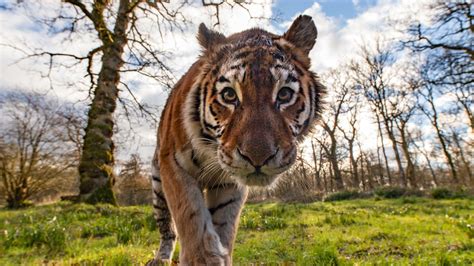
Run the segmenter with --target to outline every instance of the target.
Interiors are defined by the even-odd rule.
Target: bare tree
[[[436,136],[441,146],[442,151],[444,155],[452,177],[455,182],[459,184],[459,179],[454,161],[448,146],[447,137],[444,132],[440,123],[439,110],[435,103],[435,94],[433,85],[429,83],[424,83],[424,89],[418,91],[417,96],[419,97],[418,102],[418,106],[420,110],[424,113],[429,120],[435,131]]]
[[[379,171],[382,169],[381,165],[375,165],[375,167],[372,163],[373,159],[373,155],[371,153],[362,151],[360,142],[358,142],[359,149],[361,150],[360,157],[359,162],[360,160],[361,178],[362,182],[365,189],[367,190],[371,190],[376,187],[374,179],[377,175],[377,171]]]
[[[425,137],[423,137],[421,132],[418,128],[414,133],[414,139],[413,144],[417,151],[422,154],[422,155],[426,162],[426,164],[430,172],[432,180],[432,184],[435,188],[439,186],[439,182],[436,174],[434,170],[431,158],[432,157],[430,153],[427,149],[427,143],[425,143]],[[419,144],[416,143],[421,143]]]
[[[382,42],[378,40],[373,51],[365,45],[361,49],[362,63],[352,63],[352,70],[354,74],[354,78],[358,84],[363,90],[366,98],[371,105],[381,133],[382,123],[392,146],[398,168],[399,179],[402,185],[406,186],[407,182],[397,141],[394,128],[394,119],[390,104],[390,100],[396,92],[393,88],[390,80],[387,76],[387,68],[392,65],[394,60],[393,55],[389,48],[382,48]]]
[[[467,184],[474,181],[473,176],[471,169],[471,165],[474,157],[472,150],[468,150],[472,145],[467,144],[468,149],[466,153],[464,145],[465,141],[462,138],[462,134],[457,129],[450,125],[451,137],[451,142],[454,146],[452,149],[457,158],[459,172],[462,174],[459,176],[464,176],[464,183]]]
[[[399,131],[401,138],[400,144],[405,158],[407,163],[406,168],[406,175],[412,187],[417,187],[415,175],[415,167],[410,150],[410,141],[408,129],[407,125],[410,118],[413,115],[415,108],[411,108],[404,113],[399,114],[398,119],[394,120]]]
[[[129,160],[124,163],[122,168],[117,179],[117,183],[115,187],[118,191],[117,196],[118,203],[121,205],[134,205],[147,204],[152,202],[152,196],[150,188],[151,182],[148,176],[144,170],[143,163],[138,154],[132,154]]]
[[[347,101],[346,99],[347,110],[344,111],[348,117],[347,120],[347,125],[344,127],[339,124],[337,126],[339,130],[342,134],[347,143],[347,147],[349,155],[350,165],[350,169],[351,177],[353,184],[356,188],[360,188],[360,181],[358,167],[358,158],[355,153],[356,143],[356,139],[359,133],[358,126],[358,117],[360,109],[360,99],[358,91],[354,89],[348,91],[349,95]]]
[[[338,137],[336,136],[340,122],[340,116],[346,111],[344,107],[349,97],[349,91],[351,88],[349,82],[350,80],[348,76],[338,71],[334,70],[328,74],[327,80],[330,80],[332,89],[335,93],[331,100],[331,102],[325,116],[321,119],[321,125],[322,127],[329,137],[329,147],[323,145],[321,141],[319,141],[321,145],[325,150],[332,168],[334,182],[336,190],[341,190],[344,188],[344,184],[339,164],[338,151]]]
[[[439,0],[429,4],[425,7],[434,13],[429,23],[424,24],[416,20],[412,22],[408,30],[409,37],[402,41],[403,46],[408,48],[415,52],[426,54],[426,59],[431,67],[430,75],[426,77],[428,82],[440,87],[439,89],[444,91],[453,93],[456,97],[458,105],[467,115],[471,130],[474,130],[474,116],[472,110],[472,92],[474,81],[474,64],[472,64],[474,57],[473,40],[474,28],[473,24],[474,16],[472,10],[472,3],[469,1],[443,1]]]
[[[2,104],[1,112],[4,114],[0,134],[0,173],[1,187],[4,192],[8,207],[22,207],[28,199],[47,189],[52,185],[57,186],[64,182],[69,182],[65,175],[71,174],[70,170],[77,166],[78,157],[77,148],[69,139],[67,130],[68,122],[63,116],[64,112],[58,104],[38,94],[11,94],[3,96],[1,100]],[[75,115],[71,113],[69,117]]]
[[[400,71],[400,73],[404,73],[401,80],[396,89],[395,87],[396,92],[389,100],[391,115],[400,135],[400,145],[406,161],[406,176],[409,182],[412,187],[417,187],[417,183],[415,175],[415,166],[410,149],[411,142],[410,133],[408,128],[408,124],[414,115],[417,109],[416,94],[417,90],[419,90],[421,86],[421,82],[417,76],[416,71],[411,71],[405,68],[405,71]]]
[[[319,149],[319,158],[316,152],[316,146],[313,140],[311,142],[312,155],[313,161],[314,177],[314,181],[317,190],[323,191],[326,189],[325,188],[322,183],[322,177],[321,173],[323,160],[322,159],[322,151],[323,150]]]

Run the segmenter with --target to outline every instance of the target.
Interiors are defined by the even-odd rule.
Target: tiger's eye
[[[226,103],[234,104],[237,100],[237,96],[236,93],[234,89],[230,87],[226,87],[222,90],[221,94],[223,99]]]
[[[294,92],[291,88],[287,87],[282,87],[279,91],[277,96],[277,100],[280,104],[283,103],[288,103],[292,98]]]

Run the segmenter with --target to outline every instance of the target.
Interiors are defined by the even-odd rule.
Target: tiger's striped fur
[[[184,265],[232,265],[231,255],[241,209],[246,198],[248,185],[266,186],[270,184],[295,162],[297,145],[310,130],[317,120],[321,108],[320,99],[324,91],[315,74],[309,71],[310,63],[308,55],[316,41],[317,31],[311,16],[299,16],[282,37],[257,28],[226,37],[219,33],[208,30],[202,23],[199,28],[198,39],[203,49],[203,53],[176,85],[169,97],[160,121],[158,143],[153,162],[153,204],[161,238],[160,248],[156,253],[154,262],[170,261],[178,234],[181,243],[180,262]]]

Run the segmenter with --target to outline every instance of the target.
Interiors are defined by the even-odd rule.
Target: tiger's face
[[[316,36],[316,29],[310,17],[304,16],[297,19],[285,35],[278,36],[259,29],[254,29],[233,35],[227,38],[220,34],[208,30],[202,26],[198,38],[206,49],[203,58],[208,66],[194,92],[195,104],[199,105],[199,114],[194,113],[194,117],[199,119],[201,138],[214,143],[217,159],[221,167],[241,183],[247,185],[268,185],[280,174],[289,168],[295,161],[297,153],[297,142],[309,131],[317,117],[320,109],[320,98],[323,88],[309,68],[308,54],[315,42]]]

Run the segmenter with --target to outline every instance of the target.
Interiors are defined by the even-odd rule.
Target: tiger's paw
[[[206,264],[211,265],[226,265],[226,261],[228,261],[228,255],[229,253],[228,249],[223,246],[218,235],[215,231],[205,231],[203,239],[203,246],[205,250],[205,256]]]

